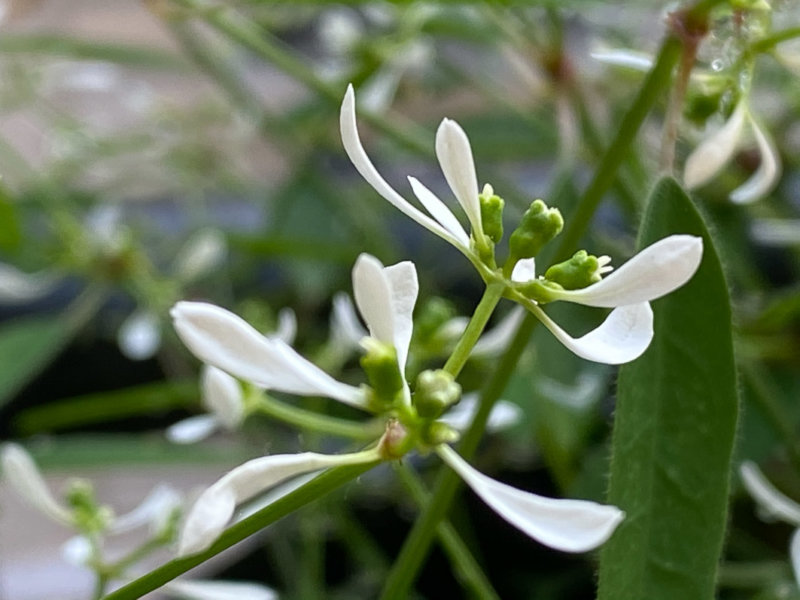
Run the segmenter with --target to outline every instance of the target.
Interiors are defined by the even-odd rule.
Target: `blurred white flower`
[[[226,239],[220,230],[213,228],[205,228],[194,233],[184,244],[177,255],[174,262],[173,271],[182,282],[190,282],[205,276],[221,265],[225,259],[227,251]]]
[[[148,310],[139,309],[132,313],[123,323],[120,327],[117,334],[117,342],[122,354],[131,360],[146,360],[152,358],[159,350],[161,343],[161,335],[160,320],[156,314]]]

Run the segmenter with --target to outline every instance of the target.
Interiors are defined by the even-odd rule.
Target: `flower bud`
[[[368,351],[361,358],[360,363],[366,374],[377,401],[384,403],[392,403],[397,393],[403,389],[403,377],[399,369],[396,351],[394,347],[370,337],[362,339],[362,346]]]
[[[501,240],[503,235],[503,218],[504,200],[495,194],[491,185],[486,184],[482,192],[479,196],[482,224],[484,232],[495,244]]]
[[[556,237],[563,228],[564,222],[560,212],[557,208],[550,208],[541,200],[537,198],[523,215],[520,225],[511,235],[509,242],[510,258],[514,263],[521,258],[535,257],[541,250],[544,245]]]
[[[429,445],[434,447],[443,444],[450,444],[456,442],[460,439],[460,433],[449,425],[441,421],[433,421],[427,425],[423,431],[422,437],[424,442]]]
[[[99,505],[95,497],[94,490],[90,482],[81,479],[71,480],[66,496],[67,503],[72,509],[76,525],[82,532],[101,532],[107,530],[114,517],[113,513],[108,507]]]
[[[434,419],[438,417],[448,408],[459,400],[461,393],[461,386],[454,381],[454,377],[448,372],[441,370],[429,370],[421,372],[417,379],[413,398],[413,402],[419,416],[428,419]]]
[[[606,257],[597,257],[589,254],[584,250],[579,250],[568,260],[550,267],[545,274],[545,279],[558,284],[565,289],[570,290],[581,289],[600,281],[608,261]]]
[[[413,436],[409,434],[408,430],[396,419],[392,419],[387,423],[385,432],[380,441],[378,447],[381,457],[387,460],[392,460],[401,458],[411,449],[414,440]]]

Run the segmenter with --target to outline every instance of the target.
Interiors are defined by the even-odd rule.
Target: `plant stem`
[[[457,377],[467,360],[490,318],[503,295],[506,285],[503,281],[489,283],[466,328],[451,355],[442,369]]]
[[[331,468],[309,482],[248,517],[228,528],[208,550],[192,556],[177,558],[131,582],[106,596],[104,600],[135,600],[156,589],[248,537],[254,534],[290,513],[352,480],[375,466],[379,461],[367,463]]]
[[[800,27],[792,27],[775,32],[771,35],[761,39],[753,43],[750,48],[753,53],[766,52],[771,51],[774,47],[780,43],[800,37]]]
[[[256,411],[301,428],[358,440],[373,440],[381,434],[382,429],[376,429],[373,423],[358,423],[321,414],[307,410],[281,402],[267,395],[260,395],[255,404]]]
[[[437,534],[443,549],[450,560],[453,569],[462,585],[476,598],[499,600],[499,596],[492,586],[489,580],[463,540],[453,526],[445,519],[437,526]],[[422,507],[426,506],[430,499],[430,494],[425,488],[421,480],[411,468],[405,465],[401,465],[395,470],[418,504]]]

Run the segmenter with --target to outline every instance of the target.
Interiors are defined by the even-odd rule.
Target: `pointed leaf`
[[[696,274],[686,285],[653,303],[655,332],[650,348],[636,361],[620,369],[608,501],[624,510],[628,517],[601,552],[599,599],[708,600],[714,598],[717,567],[725,529],[731,458],[737,418],[738,403],[732,343],[730,300],[720,261],[700,214],[674,179],[661,179],[649,198],[640,236],[640,247],[674,233],[700,235],[704,242],[703,260]]]

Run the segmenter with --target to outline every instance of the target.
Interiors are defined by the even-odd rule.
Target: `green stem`
[[[259,412],[287,423],[301,428],[358,440],[373,440],[380,436],[382,429],[374,427],[375,423],[357,423],[333,417],[310,411],[284,403],[266,395],[259,396],[254,404],[255,409]]]
[[[437,534],[444,550],[447,555],[458,578],[467,591],[471,592],[471,596],[483,599],[496,599],[500,598],[479,564],[455,529],[447,520],[443,520],[437,527]],[[405,465],[401,465],[396,470],[403,484],[407,487],[417,504],[423,507],[429,503],[430,495],[417,475],[411,468]]]
[[[472,350],[480,337],[494,310],[502,297],[506,287],[505,282],[500,281],[490,283],[487,287],[466,328],[451,355],[442,369],[457,377],[463,367],[467,361]]]
[[[367,463],[331,468],[304,485],[248,517],[228,528],[208,550],[192,556],[177,558],[131,582],[106,596],[104,600],[135,600],[156,589],[248,537],[265,528],[279,519],[350,481],[374,467],[379,461]]]
[[[614,182],[618,170],[647,114],[663,95],[681,51],[681,42],[669,36],[662,44],[654,66],[644,81],[633,103],[624,116],[617,133],[602,159],[569,224],[564,231],[554,260],[564,260],[571,254],[586,230],[604,194]],[[443,469],[434,488],[430,502],[413,527],[386,581],[381,598],[386,600],[407,598],[418,571],[427,554],[438,523],[445,517],[459,487],[458,476],[448,469]],[[529,313],[505,353],[483,393],[480,407],[459,448],[461,456],[469,460],[476,450],[492,408],[507,384],[537,322]]]
[[[750,47],[751,52],[755,53],[771,51],[774,47],[780,43],[800,37],[800,27],[792,27],[775,32],[771,35],[754,42]]]

